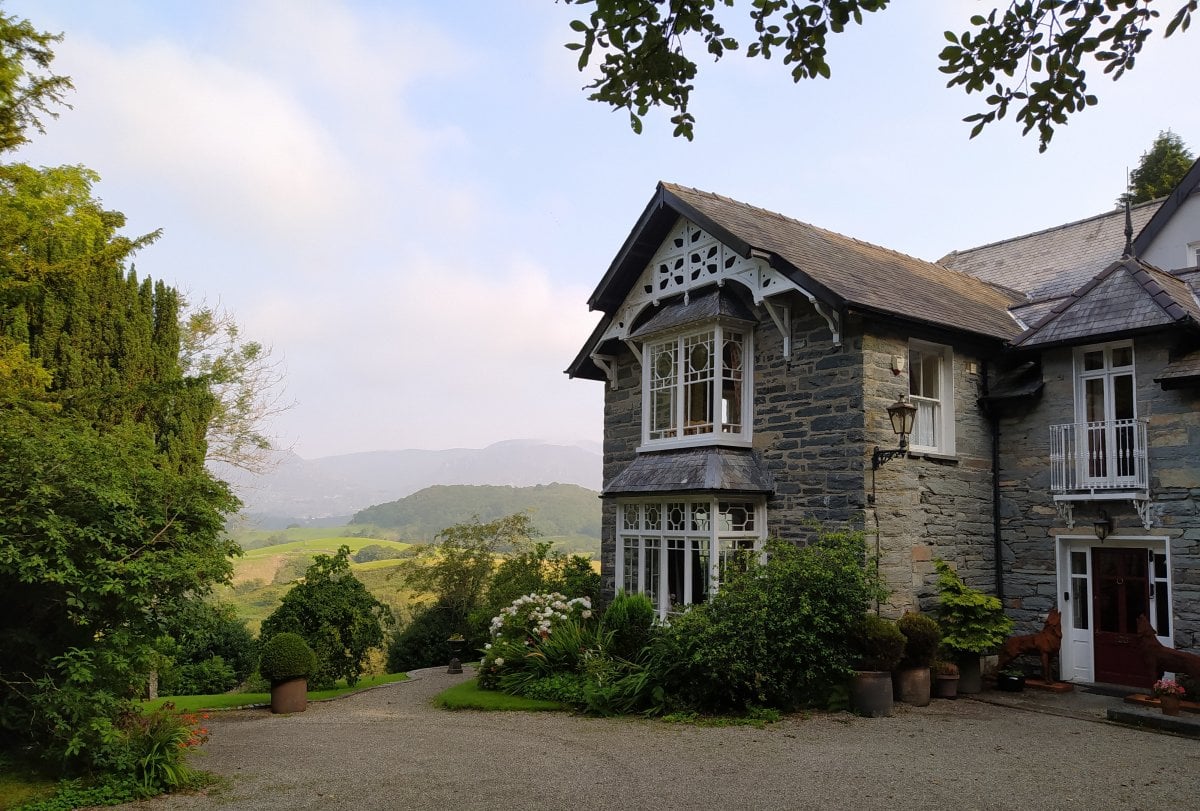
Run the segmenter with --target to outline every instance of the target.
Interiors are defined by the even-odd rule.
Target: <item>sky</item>
[[[137,255],[137,271],[180,287],[191,303],[225,308],[241,323],[244,336],[269,345],[285,376],[280,400],[293,405],[265,426],[277,445],[309,458],[373,450],[479,447],[511,438],[600,442],[604,384],[567,378],[563,371],[600,318],[585,303],[662,179],[717,193],[925,259],[1101,213],[1113,205],[1131,168],[1161,130],[1171,129],[1200,151],[1200,108],[1194,102],[1196,32],[1153,40],[1132,71],[1116,83],[1093,70],[1089,87],[1101,101],[1058,130],[1046,154],[1011,121],[1001,121],[971,141],[963,117],[982,108],[979,99],[946,87],[936,59],[947,29],[965,30],[968,18],[993,4],[954,0],[899,3],[830,41],[831,79],[793,83],[784,65],[734,54],[715,64],[702,57],[691,106],[698,122],[694,142],[672,137],[668,114],[651,112],[642,135],[631,132],[627,115],[587,100],[567,26],[584,11],[547,0],[370,1],[270,0],[7,0],[2,9],[64,36],[53,68],[75,81],[69,108],[16,157],[36,165],[84,164],[100,174],[96,195],[127,217],[130,236],[162,228],[163,238]]]

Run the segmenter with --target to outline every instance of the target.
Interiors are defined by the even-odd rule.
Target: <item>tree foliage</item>
[[[189,312],[182,322],[182,365],[189,375],[203,381],[214,398],[213,411],[206,432],[208,459],[256,473],[265,472],[269,467],[267,452],[272,448],[270,439],[263,431],[265,422],[292,407],[282,397],[283,372],[278,362],[272,358],[271,349],[256,341],[243,339],[241,328],[230,312],[202,305]]]
[[[1099,63],[1116,80],[1133,67],[1160,14],[1158,0],[1014,0],[1002,12],[1000,7],[972,17],[967,32],[945,32],[949,43],[939,55],[949,86],[985,95],[985,110],[968,116],[972,138],[991,122],[1004,118],[1013,106],[1025,133],[1037,129],[1040,150],[1045,150],[1057,126],[1065,124],[1069,116],[1098,102],[1086,87],[1089,62]],[[599,77],[587,86],[589,98],[629,112],[631,127],[638,133],[652,106],[673,110],[674,135],[692,139],[695,120],[688,107],[698,70],[696,62],[687,52],[688,43],[697,44],[715,61],[740,48],[740,41],[729,33],[717,14],[738,5],[737,0],[565,0],[591,9],[587,18],[570,22],[577,38],[565,47],[578,51],[580,71],[598,61]],[[831,77],[832,69],[827,57],[827,39],[888,6],[888,0],[753,0],[745,3],[754,32],[745,55],[769,59],[780,53],[794,80]],[[1173,10],[1164,35],[1188,29],[1199,0],[1169,0]]]
[[[154,645],[175,605],[201,595],[230,575],[229,557],[239,550],[224,534],[224,520],[239,504],[228,488],[204,470],[205,433],[214,402],[204,382],[188,376],[180,364],[180,296],[172,287],[136,276],[130,263],[136,250],[157,238],[157,232],[136,239],[122,235],[124,215],[104,209],[91,193],[97,175],[81,167],[33,168],[19,163],[0,165],[0,737],[29,745],[56,765],[133,774],[146,769],[146,731],[132,702],[156,659]],[[37,32],[28,22],[0,15],[0,151],[22,144],[71,84],[48,72],[55,36]]]
[[[331,686],[341,677],[350,685],[355,685],[363,672],[368,652],[373,648],[381,648],[394,620],[390,608],[375,598],[350,570],[348,546],[342,545],[334,556],[317,555],[306,571],[304,580],[293,587],[284,597],[280,606],[261,625],[260,638],[268,639],[285,631],[301,635],[317,655],[318,665],[312,681],[318,688]]]
[[[190,598],[173,605],[166,619],[165,635],[159,641],[159,651],[164,654],[159,666],[159,693],[165,695],[189,695],[222,693],[232,689],[245,680],[253,673],[258,661],[258,644],[243,620],[238,618],[234,606]]]
[[[1118,204],[1135,204],[1164,197],[1174,189],[1187,173],[1195,161],[1194,156],[1180,137],[1169,131],[1161,131],[1148,151],[1142,154],[1138,165],[1130,174],[1130,189],[1118,199]]]

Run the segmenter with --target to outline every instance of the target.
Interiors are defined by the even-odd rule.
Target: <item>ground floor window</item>
[[[765,507],[762,501],[695,497],[654,500],[622,500],[617,504],[617,587],[628,593],[645,593],[663,615],[706,600],[727,575],[730,567],[745,565],[746,557],[760,550],[765,536]]]

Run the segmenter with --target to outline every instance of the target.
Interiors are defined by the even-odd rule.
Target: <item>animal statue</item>
[[[1164,646],[1158,641],[1156,633],[1145,614],[1138,616],[1137,627],[1138,644],[1141,649],[1143,658],[1148,667],[1154,672],[1155,679],[1161,679],[1164,671],[1187,674],[1190,678],[1200,682],[1200,655],[1189,653]]]
[[[1059,653],[1062,638],[1061,615],[1057,609],[1052,609],[1048,614],[1043,629],[1036,634],[1012,636],[1005,641],[999,655],[999,666],[1001,670],[1019,656],[1025,654],[1039,654],[1041,658],[1043,677],[1047,683],[1053,682],[1050,657]]]

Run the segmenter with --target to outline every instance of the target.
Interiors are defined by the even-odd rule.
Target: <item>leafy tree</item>
[[[271,350],[260,343],[243,339],[240,326],[229,312],[202,306],[186,314],[182,326],[182,364],[190,375],[204,381],[216,400],[206,433],[208,459],[256,473],[265,472],[269,466],[267,451],[271,449],[270,439],[263,432],[264,422],[290,408],[292,404],[282,401],[281,389],[283,376],[280,366],[271,356]]]
[[[104,209],[91,193],[97,175],[81,167],[36,168],[3,163],[0,176],[0,738],[30,746],[56,765],[136,774],[147,766],[141,748],[147,736],[132,702],[154,662],[154,644],[175,604],[201,595],[230,575],[229,556],[239,551],[224,535],[225,516],[237,509],[237,499],[204,469],[204,436],[214,403],[205,382],[187,376],[180,365],[179,294],[167,285],[136,277],[130,261],[137,249],[155,240],[157,232],[136,239],[123,236],[124,215]],[[38,32],[27,22],[0,14],[0,152],[22,144],[71,84],[49,72],[55,36]]]
[[[968,116],[974,138],[986,124],[1004,118],[1013,104],[1026,133],[1037,128],[1040,148],[1044,152],[1057,126],[1066,123],[1068,116],[1098,102],[1087,90],[1085,61],[1090,58],[1105,65],[1104,72],[1117,79],[1131,68],[1152,31],[1151,25],[1160,15],[1155,0],[1012,0],[1001,14],[1000,8],[970,18],[971,29],[962,33],[946,32],[948,43],[939,56],[950,87],[986,94],[984,111]],[[579,52],[579,70],[598,60],[599,77],[589,84],[590,98],[629,112],[631,126],[637,133],[651,107],[665,106],[673,112],[674,135],[692,139],[695,120],[688,107],[698,65],[684,50],[694,40],[716,61],[741,46],[718,18],[718,9],[738,6],[737,0],[564,0],[591,9],[588,18],[570,23],[578,38],[566,46]],[[863,21],[865,14],[885,10],[889,0],[814,0],[802,3],[785,0],[754,0],[744,3],[755,33],[746,51],[747,56],[768,59],[778,53],[796,81],[832,75],[827,56],[827,38]],[[1187,29],[1198,0],[1173,0],[1174,11],[1164,36]]]
[[[185,599],[175,605],[167,618],[166,635],[160,642],[160,648],[169,658],[159,670],[159,691],[165,695],[209,694],[225,692],[237,686],[254,672],[258,658],[258,644],[242,619],[238,618],[234,606],[195,599]]]
[[[1118,205],[1140,203],[1166,196],[1173,190],[1188,172],[1195,160],[1194,156],[1180,137],[1168,130],[1160,132],[1148,152],[1143,153],[1138,165],[1130,174],[1130,190],[1118,198]]]
[[[285,595],[280,606],[261,625],[260,638],[267,639],[284,632],[296,633],[304,638],[317,655],[319,668],[311,681],[319,687],[331,686],[338,678],[345,678],[349,685],[356,684],[363,671],[369,649],[382,647],[386,632],[395,624],[390,608],[374,597],[349,569],[349,546],[342,545],[334,556],[316,555],[302,582],[297,584]]]

